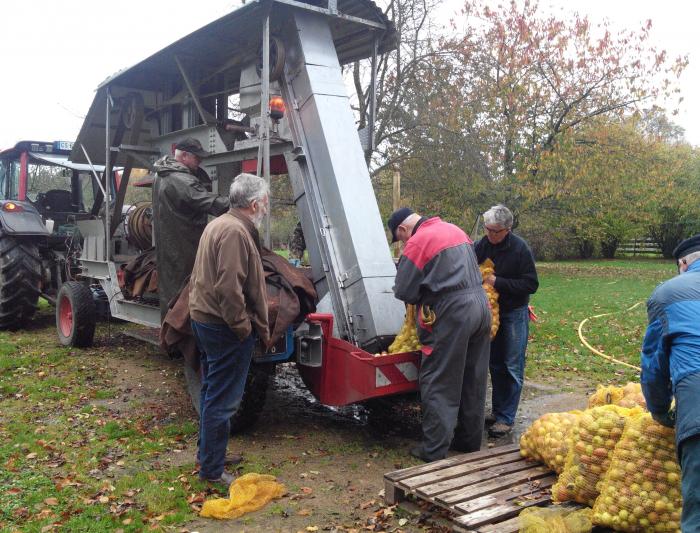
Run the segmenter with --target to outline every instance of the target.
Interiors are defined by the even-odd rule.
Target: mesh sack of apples
[[[387,355],[397,353],[402,353],[420,350],[421,346],[417,336],[416,319],[416,306],[409,304],[406,309],[406,313],[405,320],[400,331],[395,338],[395,339],[389,347],[387,352],[377,353],[375,356]]]
[[[495,266],[492,260],[487,258],[484,262],[479,265],[483,281],[482,286],[486,293],[492,316],[491,331],[491,339],[495,338],[500,324],[499,306],[498,302],[499,294],[492,285],[486,283],[485,281],[487,277],[495,274]]]
[[[606,405],[617,405],[619,401],[623,398],[623,391],[621,387],[612,385],[608,386],[598,385],[596,391],[589,398],[588,403],[588,407],[591,408]]]
[[[600,494],[593,507],[593,523],[620,531],[680,532],[681,500],[680,470],[676,457],[674,442],[674,430],[655,423],[649,413],[640,413],[628,419],[623,434],[613,454],[611,464],[600,485]]]
[[[598,385],[597,391],[589,397],[588,404],[588,408],[611,404],[631,408],[639,406],[646,408],[646,403],[639,383],[631,382],[622,387],[612,385],[608,386]]]
[[[623,433],[626,419],[631,415],[643,411],[638,408],[630,409],[612,405],[605,405],[583,411],[572,430],[571,437],[573,445],[569,452],[564,469],[552,489],[552,494],[554,502],[575,501],[592,507],[599,493],[597,488],[598,483],[609,468],[613,452]]]
[[[573,443],[571,437],[573,428],[581,414],[580,410],[560,413],[549,413],[542,416],[533,423],[521,437],[520,442],[520,449],[521,455],[542,462],[557,473],[562,473],[568,453]]]
[[[623,397],[618,401],[618,405],[631,408],[639,406],[646,409],[646,401],[642,392],[640,383],[632,382],[628,383],[622,388],[623,392]]]

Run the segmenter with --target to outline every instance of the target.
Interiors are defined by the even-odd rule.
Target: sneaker
[[[487,414],[484,420],[484,427],[488,428],[492,426],[497,422],[496,418],[493,414],[489,414],[488,416]]]
[[[236,454],[230,454],[225,457],[224,466],[231,466],[239,464],[243,461],[243,456]],[[201,462],[196,457],[195,462],[196,467],[199,468]]]
[[[501,422],[495,422],[490,428],[489,426],[488,432],[489,436],[493,438],[497,438],[505,436],[509,434],[512,430],[514,426]]]
[[[228,487],[235,481],[236,477],[235,475],[228,472],[224,470],[219,478],[214,479],[202,477],[200,475],[200,480],[212,484],[217,484],[224,485]]]

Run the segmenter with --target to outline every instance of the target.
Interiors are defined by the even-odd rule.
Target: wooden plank
[[[540,463],[527,462],[520,457],[520,460],[500,465],[495,465],[487,470],[480,470],[473,473],[467,473],[458,477],[454,476],[450,478],[436,482],[426,486],[421,487],[417,490],[417,494],[424,495],[429,498],[445,492],[451,491],[477,483],[487,481],[504,475],[526,470],[535,466],[539,466]]]
[[[521,525],[519,515],[508,520],[494,524],[486,524],[478,529],[478,533],[516,533],[520,531]],[[464,531],[469,531],[468,529],[464,529]]]
[[[476,483],[467,488],[457,490],[444,493],[435,499],[446,505],[451,505],[477,497],[490,494],[517,485],[546,477],[551,474],[550,470],[543,466],[536,466],[523,471],[499,477],[494,480],[489,480],[483,483]]]
[[[385,479],[392,481],[399,481],[411,477],[464,463],[476,461],[484,458],[506,454],[520,449],[518,444],[511,444],[477,452],[456,455],[442,460],[403,469],[391,472],[384,475]]]
[[[518,516],[523,509],[551,501],[551,494],[547,493],[539,497],[528,500],[520,500],[517,502],[510,502],[471,513],[455,517],[451,520],[461,525],[475,529],[485,524],[503,520]]]
[[[385,493],[384,499],[387,505],[393,505],[405,499],[405,493],[402,489],[398,488],[395,484],[386,479],[385,479],[384,483],[384,487]]]
[[[518,451],[505,455],[486,458],[478,461],[460,464],[402,480],[400,484],[410,490],[414,490],[419,487],[440,481],[462,476],[486,470],[490,471],[491,467],[496,467],[502,464],[511,463],[524,460]]]
[[[458,514],[468,514],[489,507],[502,504],[527,495],[544,490],[549,491],[551,487],[557,480],[557,475],[550,475],[537,481],[537,486],[533,483],[527,483],[503,490],[458,504],[454,508]]]

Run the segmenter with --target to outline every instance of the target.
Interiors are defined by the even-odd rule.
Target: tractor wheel
[[[275,364],[251,362],[241,403],[238,410],[230,419],[231,425],[230,430],[232,435],[243,432],[255,424],[264,407],[270,379],[274,374]],[[184,372],[188,390],[195,411],[200,415],[201,375],[185,363]]]
[[[56,315],[56,321],[58,336],[62,345],[75,347],[88,347],[93,344],[97,311],[91,289],[81,282],[69,281],[62,285],[57,296]]]
[[[37,247],[34,243],[24,242],[0,233],[0,329],[16,329],[25,325],[32,317],[37,309],[41,280],[41,258]]]

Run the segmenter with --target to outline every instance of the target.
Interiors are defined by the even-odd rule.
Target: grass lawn
[[[121,325],[100,325],[96,346],[84,351],[58,347],[53,322],[53,309],[44,303],[30,330],[0,334],[0,531],[46,532],[51,531],[178,531],[196,517],[199,502],[210,496],[195,475],[192,450],[196,447],[196,423],[186,399],[177,399],[174,390],[183,386],[178,364],[170,363],[152,347],[107,334]],[[579,344],[576,327],[585,317],[608,312],[617,313],[588,323],[585,334],[590,343],[604,352],[636,365],[646,321],[644,304],[627,313],[621,312],[637,302],[646,300],[656,284],[673,276],[676,268],[670,261],[643,260],[538,263],[541,286],[532,301],[540,320],[531,326],[527,376],[537,382],[551,382],[561,389],[636,379],[634,372],[600,359]],[[301,427],[259,431],[236,441],[248,449],[246,468],[275,473],[298,484],[311,482],[306,476],[320,467],[303,463],[316,458],[312,443],[296,444],[306,433],[315,442],[323,430],[307,430],[305,423],[318,424],[313,413],[308,413]],[[386,442],[355,440],[343,433],[337,442],[359,448],[338,451],[364,469],[377,460],[385,461],[375,474],[364,474],[381,483],[381,473],[396,468],[396,460],[365,449],[388,448]],[[346,507],[354,513],[372,513],[371,509],[358,511],[356,501],[348,500]],[[271,464],[269,454],[279,450],[282,455]],[[323,505],[320,484],[317,488],[319,510]],[[338,462],[337,456],[325,451],[328,461]],[[262,514],[266,516],[280,507],[276,503]],[[320,524],[342,519],[326,516]],[[258,455],[269,459],[265,464],[256,462]],[[347,482],[363,477],[354,472]],[[250,518],[252,531],[259,518]],[[287,453],[280,442],[294,448]],[[287,507],[300,501],[289,499]],[[290,468],[306,469],[302,474]]]
[[[639,367],[639,352],[646,326],[646,301],[657,284],[676,275],[675,263],[667,260],[611,260],[545,263],[537,263],[540,287],[531,300],[539,319],[537,323],[531,324],[528,351],[527,376],[533,379],[563,379],[588,383],[625,382],[639,377],[636,372],[623,366],[610,363],[595,355],[580,343],[577,331],[580,322],[586,318],[606,313],[614,314],[589,320],[584,327],[583,334],[587,341],[599,351]],[[625,311],[638,301],[643,303],[629,312]]]

